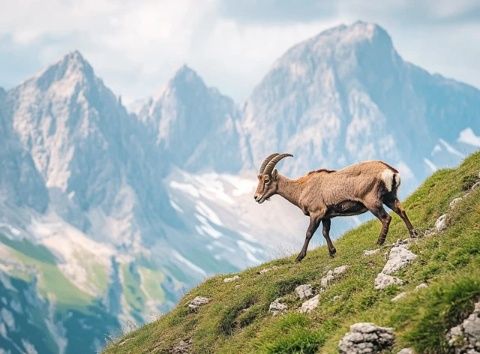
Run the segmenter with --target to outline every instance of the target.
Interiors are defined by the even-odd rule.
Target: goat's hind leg
[[[379,245],[383,245],[385,241],[389,228],[389,225],[391,221],[391,216],[386,212],[381,203],[376,203],[375,205],[369,206],[366,205],[369,210],[373,214],[379,219],[382,224],[382,228],[378,238],[377,243]]]
[[[417,232],[416,231],[410,221],[403,207],[397,197],[395,195],[395,197],[384,200],[384,203],[391,209],[402,219],[406,226],[409,232],[410,236],[410,237],[414,238],[418,236]]]
[[[322,232],[325,239],[326,240],[329,252],[329,256],[334,257],[336,253],[336,250],[330,238],[330,237],[329,233],[331,224],[331,219],[327,218],[326,218],[322,220],[323,228]]]

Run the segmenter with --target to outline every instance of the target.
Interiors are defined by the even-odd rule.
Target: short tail
[[[388,192],[391,192],[395,190],[399,187],[401,183],[401,179],[399,173],[397,172],[387,168],[381,174],[381,178],[384,183],[386,188]]]

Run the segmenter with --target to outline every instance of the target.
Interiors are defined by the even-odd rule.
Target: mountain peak
[[[183,83],[188,83],[186,82],[194,83],[196,82],[201,83],[204,85],[203,79],[197,74],[197,72],[185,64],[184,64],[177,70],[171,81],[172,82],[178,83],[182,82]]]
[[[376,24],[362,21],[357,21],[350,25],[343,24],[332,28],[322,32],[303,43],[324,45],[325,44],[337,45],[337,44],[354,46],[358,44],[363,43],[366,41],[371,42],[377,42],[388,46],[392,46],[392,42],[390,37],[386,31],[380,26]]]
[[[79,51],[75,50],[67,54],[58,62],[50,66],[42,72],[35,78],[38,86],[44,89],[48,88],[53,83],[62,80],[67,80],[72,82],[92,82],[96,78],[92,67],[85,59]]]
[[[197,74],[198,73],[186,65],[182,65],[176,72],[166,87],[166,92],[170,92],[172,90],[178,93],[197,92],[202,92],[208,89],[205,83],[201,77]]]

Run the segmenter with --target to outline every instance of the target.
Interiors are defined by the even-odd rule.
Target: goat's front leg
[[[300,262],[306,255],[306,254],[310,240],[320,224],[321,218],[316,217],[314,216],[310,216],[310,223],[306,233],[306,236],[304,244],[301,251],[297,257],[295,262]]]
[[[336,250],[330,238],[329,234],[331,223],[331,219],[327,218],[325,218],[322,220],[323,228],[322,233],[327,243],[329,254],[332,257],[334,257],[336,253]]]

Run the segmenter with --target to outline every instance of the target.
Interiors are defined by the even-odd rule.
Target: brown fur
[[[330,255],[334,255],[336,251],[329,237],[330,219],[337,216],[357,215],[370,210],[382,223],[382,228],[377,243],[382,245],[385,240],[391,218],[382,206],[385,204],[401,217],[405,223],[412,237],[416,234],[396,195],[399,184],[399,175],[397,170],[382,161],[367,161],[346,167],[337,171],[323,169],[311,172],[306,175],[294,180],[281,175],[275,170],[269,175],[259,175],[259,184],[254,198],[260,203],[274,194],[279,194],[293,204],[299,207],[311,219],[304,245],[296,260],[299,261],[305,257],[309,241],[322,220],[324,227],[323,234],[327,242]]]

